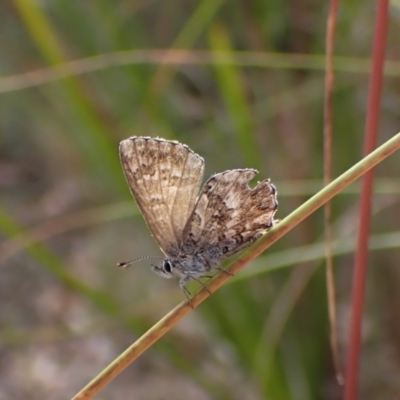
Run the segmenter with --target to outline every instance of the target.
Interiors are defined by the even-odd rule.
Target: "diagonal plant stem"
[[[400,148],[400,132],[392,138],[368,155],[311,198],[284,219],[252,246],[238,257],[231,264],[230,272],[236,273],[279,239],[341,191],[379,163]],[[186,315],[193,310],[191,306],[195,307],[205,300],[209,295],[223,285],[231,276],[225,273],[221,273],[207,283],[209,291],[202,289],[191,299],[191,305],[186,301],[180,304],[158,322],[118,357],[73,398],[73,400],[90,399],[109,383],[148,348],[158,340]]]

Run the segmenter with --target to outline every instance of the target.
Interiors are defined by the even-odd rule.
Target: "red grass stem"
[[[359,363],[361,343],[361,334],[362,318],[364,306],[364,299],[368,253],[368,245],[370,226],[372,196],[373,184],[373,170],[371,170],[364,175],[362,184],[358,238],[353,281],[353,295],[348,357],[346,375],[344,400],[353,400],[357,399],[358,387]],[[388,18],[388,0],[380,0],[378,4],[376,22],[376,27],[373,48],[373,61],[371,75],[365,136],[365,144],[364,153],[368,154],[376,148],[379,122],[380,108],[383,74]]]

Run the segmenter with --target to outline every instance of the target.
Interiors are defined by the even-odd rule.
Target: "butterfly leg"
[[[200,283],[203,288],[210,294],[211,294],[211,292],[207,286],[200,280],[196,278],[193,278],[193,280],[195,280],[199,283]]]
[[[188,289],[187,289],[185,285],[190,279],[186,279],[189,277],[184,277],[186,278],[182,278],[179,282],[179,284],[188,302],[192,309],[194,308],[190,297],[191,295],[191,294]]]
[[[188,275],[181,279],[180,278],[179,284],[188,302],[192,309],[194,309],[194,307],[191,298],[190,299],[191,294],[185,285],[191,280],[192,280],[192,276]]]
[[[216,267],[217,270],[221,271],[226,274],[232,276],[234,276],[234,274],[227,270],[221,267]]]
[[[185,285],[192,280],[194,280],[198,282],[210,295],[211,293],[211,292],[207,286],[199,279],[198,278],[191,275],[187,275],[179,281],[180,286],[187,299],[193,309],[193,307],[192,302],[190,298],[190,293],[186,287]]]

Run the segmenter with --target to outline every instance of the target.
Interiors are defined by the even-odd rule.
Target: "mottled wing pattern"
[[[267,230],[272,227],[274,223],[273,218],[278,206],[275,187],[268,179],[261,182],[252,189],[247,184],[258,172],[252,169],[240,169],[228,171],[212,176],[205,184],[196,204],[193,212],[185,228],[182,249],[186,254],[201,252],[207,255],[211,261],[229,256],[243,249],[259,238]]]
[[[150,230],[164,253],[168,256],[173,256],[177,255],[185,225],[194,207],[202,179],[204,168],[204,160],[186,146],[174,141],[143,137],[132,137],[120,142],[120,157],[122,165],[128,184]]]

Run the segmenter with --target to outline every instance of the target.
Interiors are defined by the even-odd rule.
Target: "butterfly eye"
[[[171,261],[165,260],[163,264],[163,268],[166,273],[171,273],[172,269],[172,266],[170,262]]]

